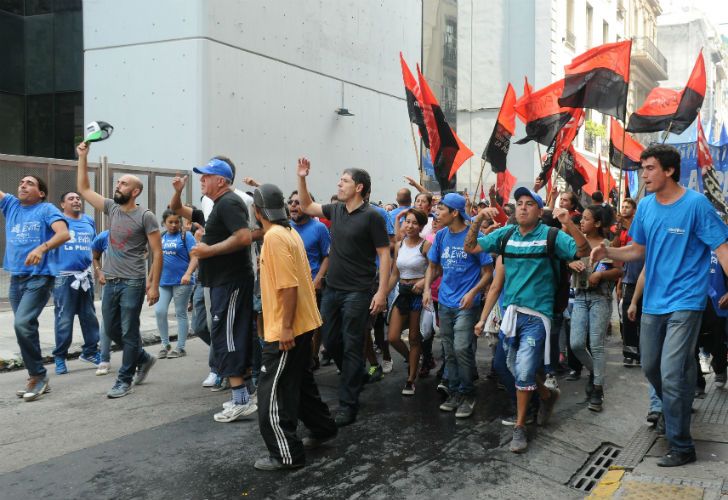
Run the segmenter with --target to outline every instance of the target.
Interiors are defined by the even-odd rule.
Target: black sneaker
[[[659,437],[664,436],[666,431],[665,427],[665,423],[664,414],[660,413],[657,421],[654,428],[656,433]]]
[[[326,437],[316,437],[312,435],[303,438],[302,442],[304,449],[309,450],[315,449],[319,447],[326,442],[336,437],[337,433],[336,432]]]
[[[303,467],[305,463],[288,464],[284,464],[278,460],[274,458],[270,457],[265,457],[255,461],[254,467],[259,470],[269,471],[286,470],[299,468]]]
[[[661,416],[661,412],[654,411],[650,411],[646,417],[646,423],[649,425],[654,426],[657,422]]]
[[[368,378],[366,383],[373,383],[382,380],[383,376],[383,369],[381,365],[374,366],[370,366],[368,373]]]
[[[588,409],[595,412],[601,412],[603,407],[603,390],[602,386],[593,385],[593,391],[589,398]]]
[[[356,418],[356,412],[349,408],[339,408],[335,415],[334,420],[337,427],[343,427],[351,424],[355,422]]]
[[[134,378],[133,383],[134,385],[138,385],[142,384],[145,380],[149,372],[156,362],[157,358],[151,355],[148,355],[148,359],[143,363],[139,364],[137,368],[137,372]]]
[[[402,395],[410,395],[410,396],[415,394],[415,386],[413,382],[411,382],[407,381],[404,387],[401,392]]]
[[[626,367],[633,367],[634,365],[634,360],[630,358],[626,358],[626,356],[623,360],[623,366]]]
[[[696,455],[695,450],[687,452],[680,452],[671,450],[671,451],[657,461],[657,466],[662,467],[672,467],[681,466],[686,464],[691,463],[696,461]]]
[[[585,387],[585,392],[587,401],[589,401],[594,390],[594,377],[593,373],[590,373]]]

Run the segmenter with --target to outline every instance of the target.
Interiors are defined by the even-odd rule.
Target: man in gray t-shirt
[[[137,385],[141,384],[156,361],[155,357],[143,350],[139,328],[141,310],[146,289],[147,303],[152,306],[159,300],[159,281],[162,269],[162,251],[160,230],[156,218],[152,212],[137,205],[136,200],[143,190],[143,184],[137,176],[123,175],[116,183],[113,200],[104,198],[90,188],[87,163],[89,145],[82,143],[76,148],[79,157],[77,179],[79,194],[94,207],[108,215],[109,233],[109,243],[103,270],[107,280],[102,297],[102,311],[105,335],[123,347],[123,356],[116,383],[106,395],[110,398],[118,398],[130,394],[132,384]],[[146,265],[147,245],[152,255],[152,261],[147,280]]]

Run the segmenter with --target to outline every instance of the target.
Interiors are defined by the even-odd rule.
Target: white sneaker
[[[552,390],[556,390],[559,389],[558,381],[557,381],[556,377],[552,374],[546,374],[546,379],[544,383],[544,386]]]
[[[704,374],[708,374],[711,372],[710,357],[710,356],[701,352],[699,356],[700,365],[702,373]]]
[[[217,422],[221,422],[226,423],[234,421],[242,417],[245,417],[250,415],[257,411],[257,405],[250,400],[246,405],[240,405],[234,404],[225,409],[221,412],[214,415],[214,420]]]
[[[110,369],[110,363],[108,362],[100,362],[95,373],[96,376],[101,376],[106,375],[109,373]]]
[[[386,374],[391,373],[393,369],[393,360],[382,360],[381,364],[383,373]]]
[[[202,385],[204,387],[212,387],[214,386],[217,379],[217,375],[215,373],[211,372],[209,374],[203,382]]]

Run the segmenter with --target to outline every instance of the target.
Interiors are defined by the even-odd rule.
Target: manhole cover
[[[613,463],[619,455],[621,451],[620,447],[610,443],[605,443],[596,450],[588,459],[583,467],[574,475],[569,483],[571,487],[584,492],[590,492]]]

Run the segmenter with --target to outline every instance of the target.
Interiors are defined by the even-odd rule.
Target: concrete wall
[[[322,200],[333,194],[341,169],[352,166],[367,168],[373,177],[373,199],[392,199],[403,175],[416,175],[416,160],[413,150],[398,59],[400,49],[412,64],[419,60],[421,48],[421,3],[417,0],[385,0],[377,3],[335,0],[295,2],[177,0],[143,1],[85,0],[84,7],[85,85],[85,121],[102,119],[116,126],[114,138],[94,146],[94,155],[107,155],[110,162],[168,168],[189,168],[204,163],[214,154],[227,154],[238,164],[239,178],[246,175],[279,184],[284,190],[294,189],[296,157],[306,155],[312,160],[311,188]],[[356,116],[343,118],[334,113],[342,104]]]

